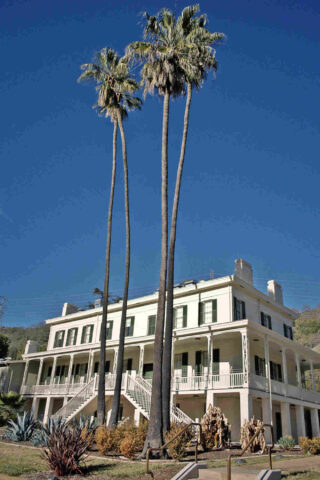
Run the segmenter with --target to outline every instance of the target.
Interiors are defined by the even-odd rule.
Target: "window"
[[[220,371],[220,349],[213,349],[212,362],[212,371],[213,375],[218,375]]]
[[[240,300],[235,297],[234,298],[234,321],[239,320],[245,319],[246,317],[245,302]]]
[[[199,325],[217,322],[217,299],[213,300],[202,302],[199,303]]]
[[[129,358],[125,360],[123,364],[123,373],[127,372],[131,373],[132,369],[132,365],[133,363],[132,358]]]
[[[207,367],[208,361],[208,356],[207,351],[196,351],[195,358],[195,373],[198,377],[198,375],[203,375],[204,373],[204,367]]]
[[[111,320],[109,321],[107,321],[106,328],[106,340],[111,340],[112,338],[113,325],[113,321]],[[100,330],[99,341],[101,341],[101,328]]]
[[[187,326],[187,306],[180,306],[182,307],[178,307],[174,308],[173,313],[173,320],[174,328],[186,328]]]
[[[81,344],[90,343],[92,342],[93,334],[93,330],[94,326],[92,325],[87,325],[82,328]]]
[[[155,327],[156,319],[156,315],[152,315],[148,317],[148,331],[147,335],[154,335],[155,333]]]
[[[109,360],[105,362],[105,373],[109,373],[110,371],[110,362]],[[94,367],[94,373],[98,373],[99,371],[99,362],[95,362]]]
[[[133,336],[134,328],[134,323],[135,317],[128,317],[126,320],[125,336],[127,337],[129,336]]]
[[[282,380],[282,368],[280,364],[277,364],[271,361],[270,362],[270,377],[273,381],[274,380],[281,382]]]
[[[177,370],[181,370],[181,376],[183,377],[187,377],[188,373],[188,352],[183,352],[185,353],[175,354],[175,369]]]
[[[266,314],[263,312],[261,312],[261,325],[272,330],[272,321],[271,316]]]
[[[293,332],[292,327],[285,324],[283,324],[284,332],[284,336],[292,340],[293,340]]]
[[[78,328],[71,328],[73,329],[69,329],[67,335],[66,346],[75,345],[77,341],[77,338]]]
[[[143,369],[143,378],[146,379],[152,379],[153,375],[153,363],[147,363],[149,364],[144,364]]]
[[[265,365],[265,359],[263,358],[258,357],[260,356],[255,355],[255,374],[259,376],[266,376]]]
[[[63,346],[65,331],[57,331],[55,335],[54,346],[54,348],[58,348]]]

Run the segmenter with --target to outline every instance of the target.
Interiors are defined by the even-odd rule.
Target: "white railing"
[[[96,379],[96,377],[93,377],[90,382],[83,387],[70,401],[55,413],[54,417],[61,417],[67,419],[79,409],[81,405],[83,405],[88,399],[94,395]]]
[[[244,374],[241,372],[236,372],[238,373],[208,375],[185,377],[173,377],[173,385],[172,387],[174,391],[193,391],[209,389],[225,389],[242,387],[244,383]]]
[[[21,388],[20,393],[25,395],[27,394],[40,395],[44,394],[45,395],[51,394],[70,395],[74,395],[80,391],[87,384],[81,383],[74,383],[72,384],[52,384],[30,385],[23,385]]]

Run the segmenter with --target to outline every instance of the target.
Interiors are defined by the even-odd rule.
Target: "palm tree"
[[[113,400],[112,415],[118,417],[118,413],[120,401],[125,326],[129,283],[130,259],[130,231],[129,208],[128,170],[127,163],[126,144],[122,121],[128,115],[128,111],[141,107],[141,100],[131,95],[138,89],[138,85],[129,75],[128,62],[126,58],[120,58],[115,51],[110,48],[104,48],[95,56],[95,63],[84,64],[81,68],[85,71],[79,76],[79,81],[86,80],[93,80],[97,83],[98,99],[95,105],[99,114],[110,118],[114,125],[113,140],[113,160],[110,195],[108,217],[105,274],[103,296],[103,308],[101,325],[98,392],[97,419],[100,425],[105,423],[105,355],[107,320],[107,312],[109,291],[111,237],[113,204],[116,168],[117,129],[119,125],[122,144],[125,190],[126,241],[125,282],[120,329],[119,348],[117,363],[117,370],[116,383]]]
[[[163,339],[165,314],[168,232],[168,199],[167,194],[168,172],[168,134],[170,98],[180,95],[185,89],[184,75],[175,48],[175,17],[171,11],[163,9],[155,17],[145,14],[146,24],[144,31],[145,40],[134,42],[127,47],[127,55],[144,63],[141,72],[144,89],[144,94],[153,93],[155,89],[159,95],[163,97],[162,142],[161,165],[161,259],[159,288],[153,362],[154,370],[152,384],[152,389],[150,417],[144,451],[149,445],[154,448],[158,448],[163,442],[162,401],[162,376],[161,371],[163,355]]]
[[[205,28],[206,22],[206,15],[194,16],[199,10],[199,5],[185,7],[176,23],[176,47],[179,57],[181,66],[184,72],[187,92],[184,117],[184,122],[180,155],[176,176],[176,182],[172,209],[168,259],[167,298],[164,352],[162,370],[163,431],[168,431],[170,426],[171,371],[172,351],[173,309],[174,263],[177,219],[181,184],[189,123],[189,114],[193,88],[199,89],[206,77],[207,73],[210,69],[217,70],[217,62],[215,58],[215,51],[211,46],[225,37],[223,33],[211,33]]]

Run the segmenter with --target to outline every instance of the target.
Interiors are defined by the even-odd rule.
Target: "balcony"
[[[306,401],[315,402],[320,403],[320,392],[310,390],[305,388],[301,388],[297,385],[287,384],[275,380],[271,380],[271,389],[273,394]],[[269,392],[269,382],[267,378],[263,376],[259,376],[251,373],[250,378],[250,387],[262,391]]]

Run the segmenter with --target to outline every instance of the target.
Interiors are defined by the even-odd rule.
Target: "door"
[[[281,414],[280,412],[276,412],[275,414],[276,426],[276,441],[283,436],[282,435],[282,425]]]
[[[309,409],[304,409],[304,416],[305,420],[306,434],[307,438],[311,439],[312,437],[312,428],[311,417],[311,413]]]

